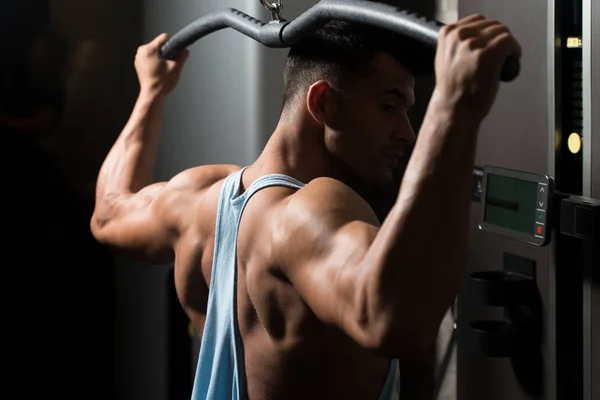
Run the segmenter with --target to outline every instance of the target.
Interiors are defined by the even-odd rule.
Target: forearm
[[[100,170],[97,183],[97,198],[121,194],[134,193],[153,182],[153,172],[159,143],[164,97],[154,93],[141,91],[129,120],[107,156]]]
[[[369,285],[370,306],[374,313],[384,314],[388,333],[395,337],[401,332],[413,329],[412,334],[433,340],[440,320],[456,294],[465,267],[470,205],[470,193],[478,127],[478,122],[464,116],[434,93],[413,153],[405,174],[397,201],[381,228],[367,256],[366,263],[374,270]]]

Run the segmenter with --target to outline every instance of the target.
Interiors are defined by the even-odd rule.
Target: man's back
[[[243,180],[239,181],[242,170],[238,170],[227,179],[220,180],[207,191],[198,216],[202,240],[197,245],[203,248],[201,266],[176,254],[177,263],[176,274],[187,276],[179,278],[178,292],[181,298],[197,296],[198,288],[188,277],[194,276],[193,270],[201,267],[204,291],[199,307],[185,307],[194,321],[200,321],[196,326],[198,331],[211,330],[203,339],[195,388],[197,399],[205,398],[207,392],[215,393],[216,387],[208,388],[219,373],[212,365],[219,365],[221,373],[231,357],[216,349],[226,332],[214,326],[224,318],[215,315],[227,313],[228,299],[216,298],[208,299],[207,287],[216,292],[212,295],[229,296],[237,287],[237,325],[243,350],[237,353],[241,363],[237,367],[242,386],[247,385],[249,398],[292,399],[324,399],[337,398],[378,399],[389,374],[393,390],[398,390],[397,364],[389,359],[378,357],[365,351],[339,330],[324,325],[310,310],[284,273],[265,244],[272,242],[277,229],[287,223],[285,209],[303,184],[292,179],[271,175],[259,177],[243,175]],[[235,220],[243,207],[237,236],[237,280],[226,279],[228,261],[236,260],[227,238],[237,227]],[[188,239],[181,238],[182,249],[189,249]],[[210,310],[207,319],[203,318],[207,303]],[[189,240],[199,235],[190,232]],[[211,282],[213,272],[217,275],[215,281]],[[212,357],[221,358],[216,364]],[[230,202],[231,193],[236,200]],[[215,250],[215,239],[219,248]],[[231,348],[226,342],[223,347]]]

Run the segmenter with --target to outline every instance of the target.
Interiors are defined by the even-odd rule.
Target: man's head
[[[282,117],[298,119],[300,115],[306,122],[322,128],[324,145],[333,162],[339,167],[365,183],[379,184],[391,182],[391,171],[395,166],[406,145],[412,143],[415,137],[406,112],[414,103],[414,76],[431,72],[433,64],[431,55],[414,42],[385,30],[363,25],[333,21],[291,48],[284,71],[285,90]]]

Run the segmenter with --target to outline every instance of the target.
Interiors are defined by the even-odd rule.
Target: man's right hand
[[[135,59],[135,66],[137,73],[140,86],[142,92],[149,92],[161,96],[168,94],[176,86],[180,76],[181,71],[189,55],[189,51],[186,49],[174,60],[166,60],[161,57],[160,50],[169,38],[168,35],[163,33],[150,42],[139,47]]]
[[[445,25],[439,33],[438,46],[435,63],[436,77],[436,91],[454,106],[466,111],[471,118],[482,120],[489,112],[497,94],[502,66],[508,56],[513,55],[521,56],[521,48],[518,42],[511,34],[508,28],[497,21],[489,20],[480,15],[473,15],[460,20],[454,24]]]

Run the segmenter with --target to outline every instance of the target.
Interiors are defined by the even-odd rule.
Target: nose
[[[392,139],[394,143],[403,142],[410,145],[414,144],[416,140],[416,136],[411,124],[410,120],[407,114],[404,113],[399,119],[398,123],[394,131]]]

